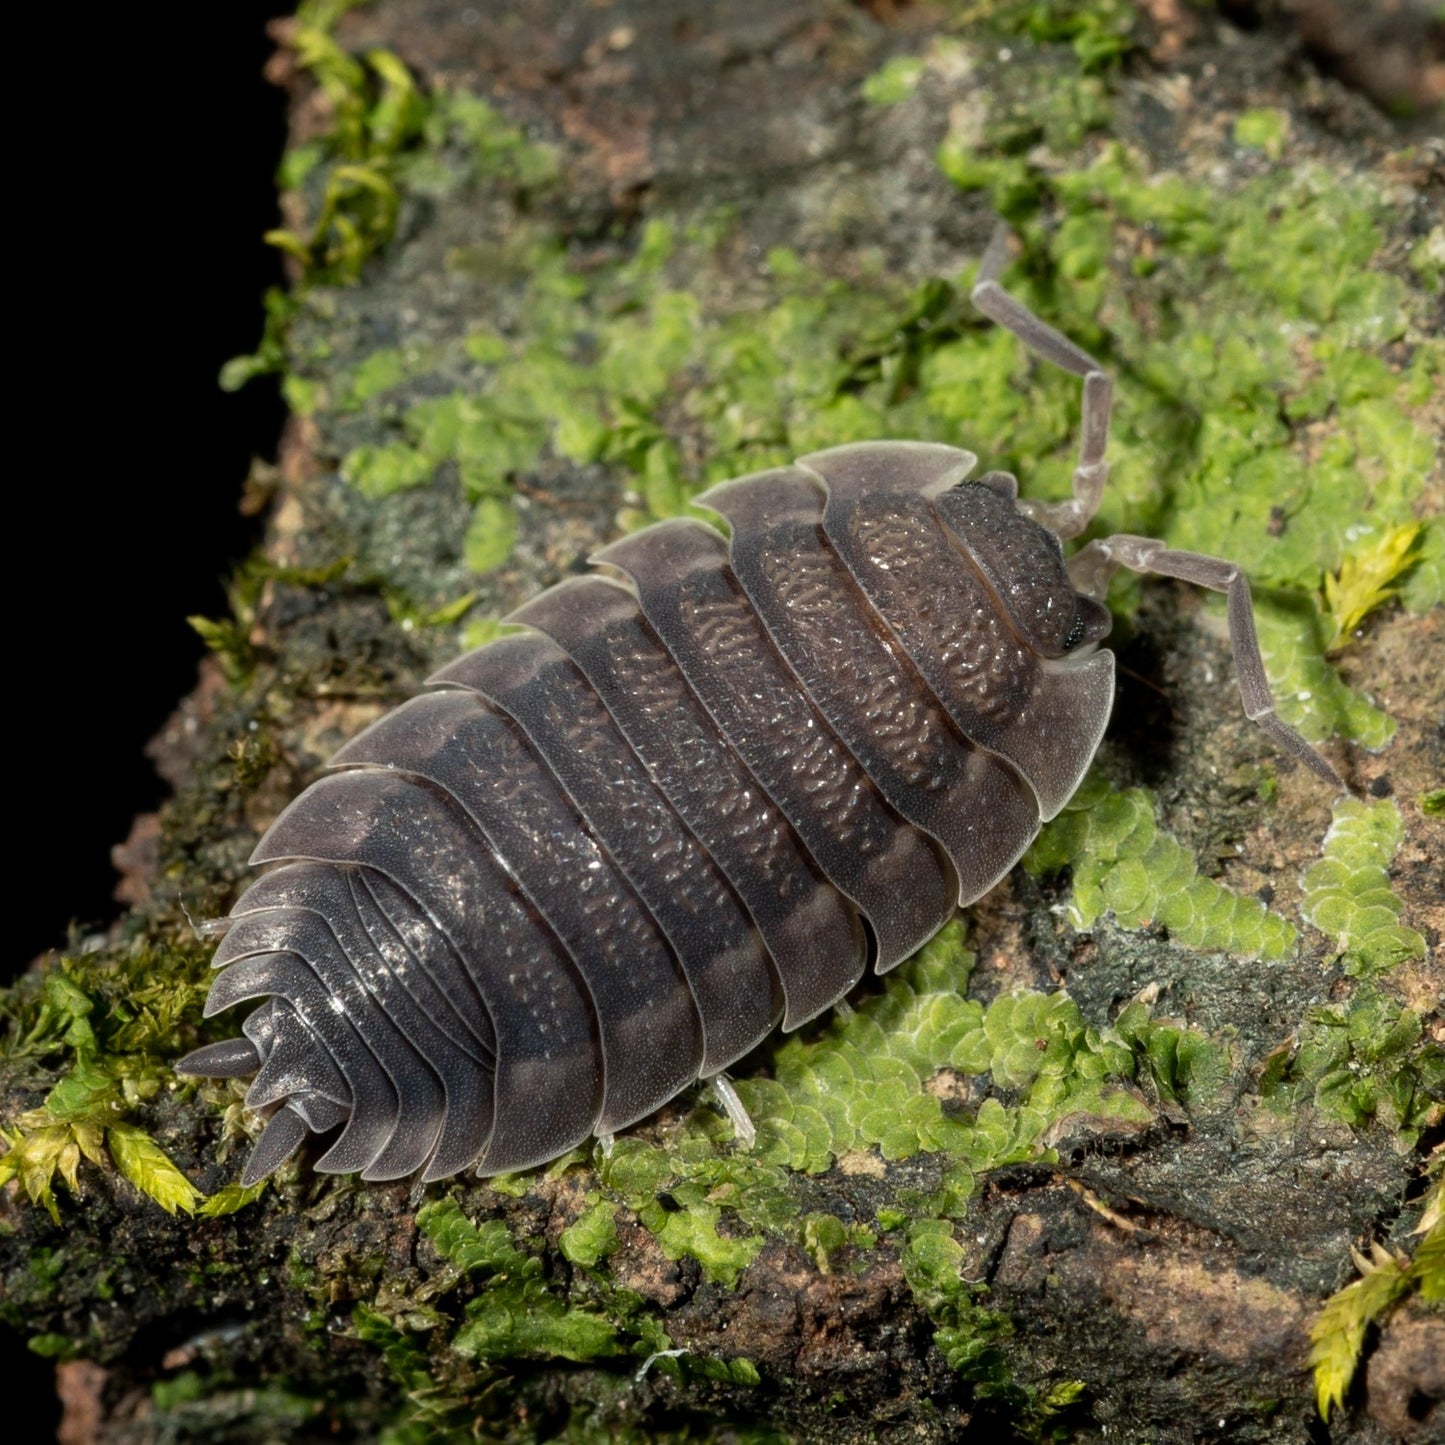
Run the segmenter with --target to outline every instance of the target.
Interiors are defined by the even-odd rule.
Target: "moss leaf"
[[[1411,522],[1388,530],[1359,550],[1347,553],[1337,573],[1327,574],[1324,581],[1325,604],[1334,624],[1335,634],[1330,646],[1331,650],[1344,646],[1365,617],[1397,595],[1396,581],[1413,565],[1423,532],[1423,524]]]
[[[365,495],[379,500],[396,492],[427,485],[436,468],[432,457],[401,442],[383,445],[365,445],[353,449],[342,462],[341,475]]]
[[[487,1220],[479,1227],[469,1219],[455,1199],[447,1197],[426,1206],[417,1214],[417,1223],[430,1239],[440,1254],[462,1271],[480,1270],[491,1273],[509,1269],[520,1269],[528,1259],[513,1244],[505,1223],[499,1220]]]
[[[197,1215],[212,1218],[220,1217],[234,1213],[254,1202],[264,1194],[270,1181],[264,1180],[252,1186],[244,1187],[237,1183],[227,1185],[209,1197],[194,1210]]]
[[[615,1224],[616,1205],[611,1202],[589,1195],[589,1205],[578,1218],[561,1233],[559,1246],[564,1256],[572,1263],[587,1268],[594,1268],[617,1248],[619,1240]]]
[[[1370,976],[1385,972],[1402,961],[1426,956],[1424,936],[1398,921],[1405,906],[1390,887],[1388,870],[1403,834],[1403,821],[1397,804],[1388,798],[1371,803],[1348,797],[1336,804],[1320,861],[1310,866],[1304,876],[1304,915],[1312,924],[1336,940],[1346,973]]]
[[[1310,1361],[1314,1371],[1317,1406],[1323,1419],[1328,1420],[1331,1409],[1342,1405],[1356,1367],[1367,1327],[1409,1289],[1409,1276],[1404,1262],[1376,1245],[1372,1257],[1355,1256],[1363,1275],[1328,1299],[1310,1330],[1312,1345]]]
[[[1256,899],[1243,896],[1200,874],[1192,856],[1177,841],[1158,831],[1152,795],[1140,788],[1111,793],[1086,782],[1061,814],[1045,827],[1023,859],[1024,867],[1037,875],[1072,866],[1075,886],[1068,913],[1072,925],[1081,931],[1091,929],[1103,914],[1111,913],[1120,926],[1135,929],[1157,924],[1168,928],[1173,940],[1190,948],[1226,950],[1244,957],[1274,960],[1287,956],[1296,941],[1295,928]]]
[[[466,564],[471,571],[479,574],[491,571],[505,562],[511,551],[516,528],[515,513],[508,497],[487,495],[480,498],[475,505],[464,539],[463,552]]]
[[[106,1129],[107,1143],[117,1168],[139,1190],[172,1215],[178,1211],[193,1213],[204,1196],[177,1167],[169,1157],[144,1130],[130,1124],[112,1124]]]
[[[7,1140],[8,1150],[0,1159],[0,1186],[17,1178],[31,1201],[45,1207],[56,1224],[60,1223],[59,1213],[52,1189],[52,1179],[58,1171],[73,1185],[79,1150],[72,1131],[67,1125],[42,1125]]]

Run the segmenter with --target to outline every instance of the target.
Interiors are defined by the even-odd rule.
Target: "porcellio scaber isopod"
[[[994,470],[970,482],[975,455],[943,444],[885,441],[844,446],[717,486],[697,500],[727,522],[729,536],[697,520],[667,520],[605,548],[593,559],[610,571],[555,585],[510,616],[527,628],[463,657],[428,680],[442,689],[411,699],[355,738],[269,828],[251,861],[274,866],[238,900],[217,955],[206,1015],[259,998],[239,1037],[193,1051],[177,1067],[186,1075],[253,1078],[246,1103],[270,1116],[242,1177],[249,1184],[275,1171],[311,1133],[339,1132],[315,1167],[377,1180],[510,1171],[539,1164],[645,1118],[698,1078],[715,1078],[780,1024],[791,1030],[842,999],[868,969],[889,970],[1001,879],[1078,786],[1100,743],[1115,691],[1104,592],[1117,567],[1180,578],[1224,593],[1245,712],[1331,784],[1338,776],[1274,711],[1254,629],[1248,584],[1233,564],[1124,534],[1090,542],[1066,562],[1060,541],[1083,532],[1102,498],[1112,385],[1099,363],[1022,307],[997,281],[1010,243],[1002,228],[985,253],[972,299],[1035,353],[1083,378],[1083,437],[1070,500],[1053,505],[1020,501],[1014,477]]]

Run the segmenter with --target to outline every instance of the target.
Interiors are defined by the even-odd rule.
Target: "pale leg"
[[[1073,475],[1073,494],[1070,500],[1056,504],[1022,501],[1019,508],[1062,538],[1076,537],[1085,529],[1099,507],[1109,470],[1104,458],[1108,436],[1112,399],[1112,380],[1095,359],[1042,320],[1001,287],[997,279],[1008,257],[1009,229],[1000,224],[985,252],[970,296],[976,308],[1019,338],[1029,350],[1084,379],[1080,458]]]
[[[1258,642],[1248,581],[1238,566],[1225,560],[1191,552],[1173,550],[1156,540],[1122,534],[1091,542],[1068,562],[1071,580],[1080,591],[1101,601],[1113,572],[1121,566],[1133,571],[1177,578],[1226,594],[1229,635],[1245,714],[1286,751],[1299,758],[1319,776],[1343,790],[1345,785],[1333,767],[1294,729],[1278,718]]]
[[[756,1128],[740,1098],[726,1074],[717,1074],[709,1081],[719,1105],[732,1124],[738,1144],[745,1149],[750,1149],[756,1140]]]

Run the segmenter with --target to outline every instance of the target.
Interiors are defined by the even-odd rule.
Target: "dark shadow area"
[[[25,604],[12,623],[12,695],[35,698],[9,769],[22,783],[9,815],[23,838],[16,914],[5,950],[5,978],[14,977],[38,953],[119,916],[110,848],[127,837],[134,816],[157,808],[167,791],[142,751],[180,698],[194,686],[203,646],[184,618],[224,611],[223,579],[260,533],[236,506],[252,455],[273,455],[283,416],[277,388],[263,380],[229,396],[216,385],[221,363],[260,339],[262,291],[281,280],[279,260],[260,235],[277,222],[273,174],[284,140],[284,96],[261,77],[271,47],[264,26],[286,0],[230,0],[225,5],[91,10],[75,20],[53,102],[69,115],[68,125],[40,131],[34,190],[49,202],[45,228],[26,251],[27,278],[49,323],[36,329],[41,355],[26,362],[35,409],[11,421],[44,441],[14,473],[18,494],[10,532]]]
[[[1160,646],[1159,633],[1141,625],[1111,642],[1116,656],[1116,695],[1107,738],[1129,757],[1138,785],[1157,790],[1179,768],[1180,720],[1168,687],[1166,660]],[[1162,604],[1147,589],[1156,585],[1151,580],[1147,585],[1142,609],[1146,613]]]
[[[11,1438],[28,1442],[54,1441],[61,1418],[61,1401],[46,1380],[52,1369],[50,1362],[39,1358],[29,1350],[24,1339],[7,1328],[0,1328],[0,1378],[8,1382],[27,1382],[23,1388],[23,1402],[19,1410],[17,1431],[13,1420]]]
[[[1247,31],[1266,30],[1295,37],[1304,56],[1319,70],[1364,94],[1409,135],[1425,136],[1439,120],[1442,99],[1440,76],[1445,60],[1445,14],[1429,0],[1280,0],[1218,0],[1218,12],[1234,26]]]

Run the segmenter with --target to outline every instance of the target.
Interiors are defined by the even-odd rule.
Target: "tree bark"
[[[1173,385],[1151,345],[1212,298],[1170,290],[1202,274],[1157,198],[1179,180],[1221,199],[1223,235],[1202,265],[1234,278],[1259,265],[1240,240],[1267,183],[1376,197],[1336,223],[1379,230],[1358,271],[1387,278],[1403,322],[1350,333],[1379,373],[1380,454],[1357,457],[1373,509],[1388,495],[1439,527],[1442,463],[1388,448],[1442,424],[1427,336],[1439,319],[1441,148],[1427,140],[1406,151],[1366,101],[1300,67],[1286,43],[1168,3],[1059,7],[1031,34],[1018,7],[845,6],[813,0],[498,7],[443,0],[384,0],[344,15],[333,35],[356,75],[306,64],[288,22],[275,69],[292,94],[294,143],[322,157],[284,202],[303,260],[278,344],[293,408],[277,473],[252,478],[273,499],[265,557],[246,570],[205,680],[154,747],[176,800],[127,857],[134,908],[100,956],[44,963],[10,995],[0,1125],[15,1140],[79,1063],[107,1071],[117,1119],[142,1127],[207,1196],[236,1178],[246,1149],[239,1089],[176,1087],[168,1064],[198,1042],[210,944],[189,927],[235,901],[255,838],[339,746],[457,651],[456,599],[475,593],[465,623],[502,616],[632,522],[677,508],[717,462],[735,475],[809,448],[867,413],[938,428],[938,348],[983,330],[958,286],[1004,208],[1028,246],[1020,284],[1082,326],[1123,378],[1121,416]],[[1305,916],[1332,801],[1310,775],[1276,759],[1241,716],[1222,639],[1187,588],[1149,582],[1123,622],[1121,698],[1098,771],[1114,792],[1146,787],[1183,856],[1298,934],[1269,961],[1103,909],[1083,927],[1067,872],[1021,867],[967,917],[970,999],[1066,994],[1089,1029],[1114,1030],[1131,998],[1160,999],[1118,1086],[1138,1107],[1053,1116],[1004,1163],[914,1139],[818,1153],[776,1125],[763,1173],[732,1173],[730,1135],[702,1098],[685,1097],[618,1143],[503,1182],[454,1180],[419,1192],[314,1174],[308,1155],[254,1202],[218,1218],[165,1212],[121,1175],[116,1136],[54,1196],[58,1223],[12,1182],[3,1200],[4,1324],[56,1365],[68,1440],[536,1438],[591,1428],[630,1438],[980,1439],[1001,1428],[1082,1439],[1423,1441],[1442,1427],[1442,1320],[1412,1293],[1378,1319],[1344,1407],[1320,1424],[1309,1370],[1310,1328],[1372,1239],[1409,1258],[1441,1121],[1441,821],[1420,801],[1441,784],[1442,612],[1419,581],[1370,618],[1339,666],[1395,725],[1389,745],[1326,747],[1366,800],[1397,799],[1404,832],[1388,878],[1401,918],[1430,948],[1368,973]],[[1278,396],[1279,452],[1326,456],[1352,394],[1318,339],[1345,335],[1341,300],[1287,337],[1293,381],[1241,380],[1213,414],[1170,403],[1200,488],[1124,470],[1109,524],[1188,529],[1189,510],[1233,507],[1231,487],[1198,460],[1261,395]],[[1368,998],[1416,1031],[1386,1061],[1350,1054],[1368,1092],[1349,1119],[1327,1107],[1297,1052]],[[342,211],[379,229],[347,285],[344,245],[313,231],[326,184],[347,164],[380,176],[399,201],[393,236],[353,189]],[[974,1129],[989,1098],[1019,1130],[1027,1089],[939,1057],[920,1085],[953,1128]],[[820,318],[803,376],[754,372],[787,406],[756,397],[738,355],[798,346],[783,330],[799,315]],[[425,403],[483,395],[488,453],[427,440]],[[1001,441],[1007,460],[1057,486],[1076,442],[1045,431],[1035,458],[1025,428]],[[735,1072],[780,1109],[798,1108],[777,1038]],[[1109,247],[1093,269],[1061,271],[1062,241],[1097,215],[1109,220]],[[1183,1039],[1209,1045],[1210,1086],[1144,1056]],[[1280,528],[1349,527],[1308,491],[1282,499]],[[1070,393],[1006,360],[1042,413]],[[965,405],[955,440],[991,462],[1001,439],[972,430]],[[951,184],[937,154],[950,136],[978,179]],[[852,1001],[887,1033],[884,985],[873,980]],[[1289,412],[1321,373],[1339,407]],[[516,537],[497,557],[481,527],[511,515]],[[421,100],[400,91],[377,50],[404,62]],[[825,1019],[805,1030],[805,1048],[844,1036]],[[1016,415],[981,393],[973,416]],[[361,113],[354,155],[336,137]],[[1310,265],[1279,265],[1283,293]],[[1416,570],[1440,562],[1428,530]],[[1187,463],[1161,441],[1150,464]]]

